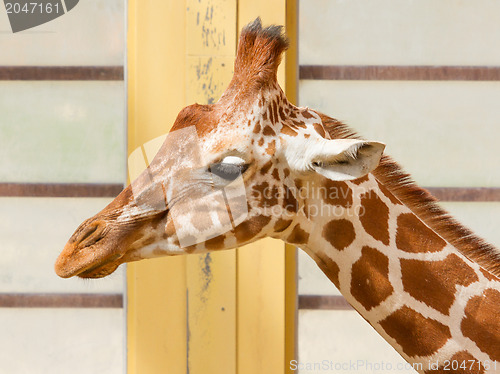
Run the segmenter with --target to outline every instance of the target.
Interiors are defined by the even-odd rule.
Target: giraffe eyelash
[[[233,180],[244,173],[248,167],[247,163],[242,165],[237,165],[230,163],[219,162],[221,163],[216,163],[209,166],[209,172],[225,180]]]

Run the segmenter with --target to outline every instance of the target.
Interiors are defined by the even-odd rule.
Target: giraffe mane
[[[427,225],[452,245],[456,247],[463,255],[474,261],[496,276],[500,278],[500,251],[495,247],[476,235],[468,228],[462,225],[437,203],[437,199],[426,190],[415,183],[409,174],[405,172],[401,166],[388,156],[383,156],[378,167],[373,172],[376,178],[387,188],[404,204],[418,216]],[[332,138],[361,138],[345,124],[318,112],[326,129]]]
[[[265,28],[262,27],[261,19],[257,18],[251,23],[247,25],[242,29],[237,52],[234,69],[234,77],[240,85],[245,82],[249,84],[256,84],[260,86],[275,82],[277,80],[276,76],[282,53],[288,48],[289,42],[284,33],[283,26],[272,25]]]

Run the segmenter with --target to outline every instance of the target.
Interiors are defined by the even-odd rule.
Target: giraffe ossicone
[[[145,170],[107,207],[79,226],[56,261],[55,270],[62,277],[100,278],[109,275],[122,263],[161,256],[206,252],[233,248],[270,236],[298,246],[307,252],[359,313],[418,371],[424,373],[446,373],[446,362],[452,362],[455,373],[494,373],[500,371],[500,275],[500,253],[448,216],[427,192],[415,185],[396,163],[383,154],[384,144],[360,139],[345,125],[314,110],[294,106],[286,98],[277,81],[277,68],[288,43],[279,26],[263,27],[259,19],[242,29],[232,80],[219,101],[210,105],[191,105],[180,112],[168,136],[156,141],[162,145],[156,155],[147,146],[132,155],[131,164],[144,162],[141,155],[146,155]]]

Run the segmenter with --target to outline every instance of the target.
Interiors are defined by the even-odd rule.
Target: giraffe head
[[[277,68],[288,43],[279,26],[263,27],[258,19],[242,30],[235,63],[233,80],[218,102],[210,105],[190,105],[180,112],[169,134],[163,140],[160,149],[145,171],[112,202],[98,214],[82,223],[70,239],[57,260],[55,267],[57,274],[63,277],[77,276],[92,278],[103,277],[113,272],[121,263],[154,257],[234,248],[268,236],[287,240],[300,218],[301,197],[297,195],[297,185],[303,182],[341,181],[359,178],[367,174],[377,167],[384,148],[384,144],[363,140],[334,138],[325,130],[321,115],[309,109],[296,107],[287,100],[277,81]],[[143,151],[148,154],[147,146]]]

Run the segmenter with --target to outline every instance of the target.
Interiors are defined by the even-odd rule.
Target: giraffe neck
[[[500,361],[500,320],[498,309],[500,302],[500,281],[477,264],[471,261],[427,226],[371,175],[357,183],[323,181],[323,185],[311,187],[315,192],[303,200],[302,218],[294,228],[288,239],[292,243],[298,228],[310,234],[306,242],[297,244],[309,253],[323,271],[359,313],[408,361],[423,372],[429,369],[429,363],[444,364],[445,360],[465,361],[474,359],[477,363],[463,373],[495,372],[500,369],[500,362],[494,367],[494,360]]]

